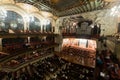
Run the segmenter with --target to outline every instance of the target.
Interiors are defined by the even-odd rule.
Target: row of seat
[[[94,69],[92,68],[82,66],[77,64],[71,63],[67,61],[66,61],[59,57],[55,55],[51,57],[47,57],[42,60],[39,61],[33,64],[29,64],[29,65],[18,70],[14,72],[7,72],[1,71],[0,74],[1,74],[0,76],[0,80],[4,80],[2,79],[7,80],[47,80],[45,79],[54,80],[93,80],[94,76]]]

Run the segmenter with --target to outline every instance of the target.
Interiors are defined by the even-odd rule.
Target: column
[[[2,38],[0,38],[0,51],[2,51]]]

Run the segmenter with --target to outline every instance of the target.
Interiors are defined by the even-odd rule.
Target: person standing
[[[98,35],[100,38],[101,30],[101,24],[99,24],[98,31]]]

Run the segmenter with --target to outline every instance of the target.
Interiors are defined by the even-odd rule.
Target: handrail
[[[48,49],[53,47],[58,46],[58,44],[54,44],[56,45],[53,45],[46,47],[35,49],[27,49],[26,51],[22,52],[17,52],[17,54],[11,55],[8,56],[2,59],[0,59],[0,63],[1,61],[2,63],[6,62],[15,57],[20,56],[26,54],[28,54],[34,51],[40,51],[44,49]],[[28,52],[28,50],[29,50],[29,51]]]
[[[21,68],[30,64],[32,64],[43,59],[47,57],[49,57],[53,56],[53,53],[47,53],[49,54],[45,54],[36,58],[34,58],[32,59],[17,65],[15,67],[11,66],[13,67],[9,66],[3,66],[2,69],[4,71],[11,72],[12,70],[12,72],[17,70]]]

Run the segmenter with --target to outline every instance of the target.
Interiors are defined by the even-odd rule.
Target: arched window
[[[51,21],[49,19],[45,19],[42,21],[43,27],[43,32],[51,32],[52,26]]]
[[[15,31],[19,30],[23,30],[24,28],[24,24],[22,16],[17,13],[13,11],[7,11],[7,15],[3,21],[2,21],[5,25],[6,26],[2,27],[2,30],[8,31],[8,29],[11,29]]]
[[[41,30],[41,26],[40,21],[39,19],[33,16],[30,17],[29,26],[29,30],[32,31],[40,31]]]

